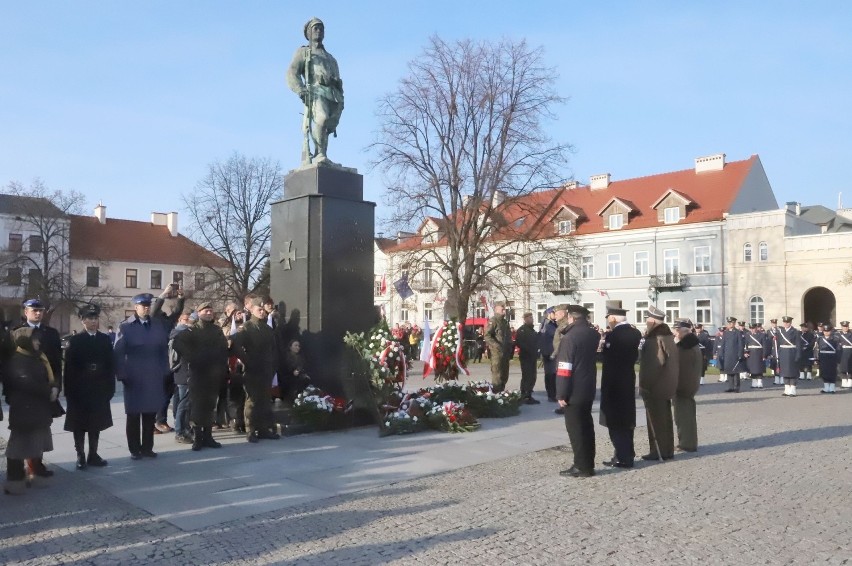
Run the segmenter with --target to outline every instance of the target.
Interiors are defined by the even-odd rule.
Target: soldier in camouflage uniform
[[[513,353],[513,347],[510,329],[505,316],[505,306],[504,302],[497,302],[494,308],[494,315],[490,320],[485,333],[485,339],[490,351],[490,356],[492,380],[493,391],[503,391],[508,380],[509,362]]]

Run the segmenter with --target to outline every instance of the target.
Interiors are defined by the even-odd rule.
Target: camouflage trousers
[[[509,367],[509,358],[502,356],[493,355],[491,359],[491,380],[492,386],[495,391],[503,391],[508,381]]]

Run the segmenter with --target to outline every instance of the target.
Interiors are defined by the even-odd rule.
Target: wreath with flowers
[[[437,382],[457,380],[460,374],[470,375],[464,363],[462,324],[450,319],[437,328],[431,342],[429,358],[424,367],[424,379],[433,371]]]
[[[427,417],[432,427],[446,432],[472,432],[478,430],[481,426],[471,412],[467,409],[463,403],[456,403],[452,401],[448,401],[441,404],[437,404],[432,407],[428,413]]]
[[[406,359],[403,347],[393,334],[384,321],[366,333],[347,333],[344,338],[344,342],[358,352],[361,358],[366,362],[374,387],[380,390],[386,385],[392,385],[400,390],[406,381],[410,361]]]
[[[307,386],[294,400],[291,414],[294,419],[317,430],[322,430],[328,428],[333,415],[337,413],[341,414],[348,413],[352,408],[352,402],[347,402],[346,398],[331,396],[315,386]]]

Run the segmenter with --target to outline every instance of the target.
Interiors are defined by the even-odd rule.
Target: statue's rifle
[[[312,157],[310,146],[312,115],[312,97],[310,77],[310,66],[312,54],[312,47],[308,43],[305,53],[305,69],[304,73],[305,91],[306,92],[304,102],[306,108],[303,122],[304,124],[305,135],[303,145],[303,160],[307,163],[311,163]]]

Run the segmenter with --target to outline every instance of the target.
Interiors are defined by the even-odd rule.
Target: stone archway
[[[830,290],[824,287],[813,287],[804,293],[802,298],[803,318],[804,322],[809,322],[815,327],[818,322],[830,322],[836,325],[836,299],[834,293]]]

